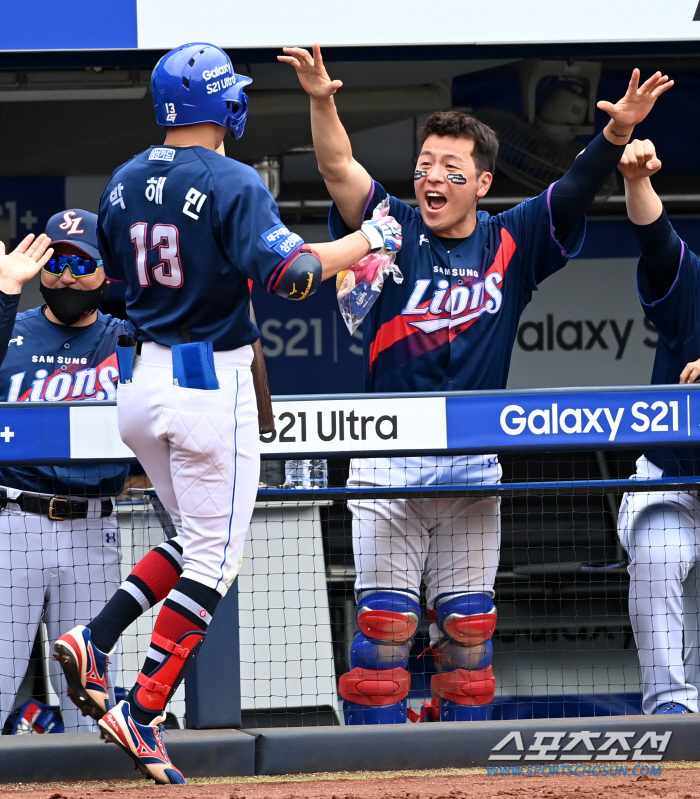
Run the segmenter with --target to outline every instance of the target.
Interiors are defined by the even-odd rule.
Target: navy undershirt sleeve
[[[587,210],[619,163],[624,151],[625,145],[619,145],[609,142],[602,132],[588,144],[586,148],[576,159],[565,175],[553,186],[551,194],[551,205],[552,221],[557,241],[564,241]]]
[[[20,298],[21,294],[6,294],[0,290],[0,364],[3,362],[7,353],[15,322]]]
[[[660,299],[666,296],[670,290],[677,276],[680,265],[681,242],[664,209],[658,219],[649,225],[633,225],[634,230],[642,251],[639,267],[644,273],[656,299]]]

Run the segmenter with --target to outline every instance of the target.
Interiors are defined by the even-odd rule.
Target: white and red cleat
[[[160,725],[164,719],[159,716],[149,725],[142,725],[135,721],[131,715],[129,704],[126,700],[122,700],[98,722],[103,740],[117,744],[133,759],[142,774],[160,784],[185,784],[185,779],[182,774],[171,762],[162,741]]]
[[[53,659],[59,662],[65,675],[68,686],[67,694],[85,716],[90,716],[96,720],[100,720],[109,709],[109,696],[107,682],[108,655],[97,649],[92,643],[89,629],[83,626],[77,626],[56,640],[53,650]]]

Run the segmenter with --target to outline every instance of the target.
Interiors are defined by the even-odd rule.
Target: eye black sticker
[[[457,173],[453,174],[447,174],[447,180],[453,183],[453,184],[457,184],[462,185],[467,183],[466,178],[462,174]]]
[[[427,171],[417,170],[414,173],[414,180],[419,180],[427,176]]]

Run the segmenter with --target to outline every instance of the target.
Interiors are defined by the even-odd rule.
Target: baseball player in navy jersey
[[[142,463],[177,530],[182,559],[168,561],[150,552],[95,620],[64,635],[55,647],[69,679],[81,683],[80,703],[98,720],[104,737],[126,751],[146,775],[161,783],[185,782],[168,757],[158,730],[166,704],[182,678],[185,664],[196,655],[218,603],[236,577],[257,491],[259,471],[258,419],[251,372],[252,346],[260,334],[249,317],[249,278],[285,299],[303,299],[314,292],[322,279],[336,274],[372,250],[399,250],[401,231],[394,218],[364,225],[341,241],[310,246],[282,224],[272,197],[254,169],[219,154],[227,130],[240,139],[246,120],[248,100],[244,90],[251,79],[236,74],[226,53],[211,44],[192,43],[173,50],[157,63],[151,80],[157,122],[168,129],[164,145],[148,149],[114,171],[100,203],[99,244],[109,278],[125,282],[127,313],[139,332],[135,360],[126,340],[120,354],[124,363],[117,398],[120,433]],[[92,662],[106,669],[106,657],[121,633],[149,604],[164,598],[143,669],[127,699],[105,714],[107,697],[89,677]]]
[[[435,113],[423,125],[415,174],[417,210],[390,196],[390,212],[402,225],[404,243],[396,261],[405,277],[401,285],[389,280],[363,324],[365,383],[367,391],[414,392],[505,388],[519,317],[540,283],[580,251],[585,229],[585,211],[617,165],[635,124],[645,118],[657,97],[673,84],[659,72],[641,86],[635,69],[625,97],[616,104],[604,102],[597,104],[612,117],[604,131],[587,146],[566,175],[539,196],[494,217],[476,208],[491,186],[498,144],[494,131],[462,112]],[[351,650],[350,671],[339,680],[347,724],[404,723],[411,677],[406,670],[411,643],[421,617],[420,586],[424,579],[438,672],[432,679],[433,700],[420,716],[427,719],[466,720],[490,718],[495,685],[491,663],[496,611],[493,600],[500,545],[499,500],[494,497],[484,499],[352,501],[358,632]],[[316,44],[312,54],[300,48],[287,48],[279,59],[293,65],[310,98],[313,138],[320,171],[333,199],[329,228],[334,238],[359,227],[388,192],[353,158],[350,141],[338,117],[333,96],[342,84],[329,78]],[[497,483],[501,472],[496,455],[462,457],[356,459],[351,463],[350,486],[425,486],[455,483]]]
[[[0,728],[12,708],[17,691],[24,677],[39,624],[44,619],[51,643],[56,640],[64,628],[87,622],[116,590],[120,581],[120,539],[113,498],[121,491],[129,468],[124,466],[37,466],[0,467],[0,642]],[[115,399],[118,374],[115,353],[117,337],[126,331],[124,323],[96,311],[106,286],[97,243],[97,215],[72,208],[52,216],[45,229],[54,247],[41,272],[41,291],[47,304],[17,315],[21,287],[36,271],[30,264],[14,270],[14,284],[0,286],[0,352],[4,355],[0,369],[0,402],[48,402]],[[68,699],[61,670],[52,662],[51,679],[59,698],[66,731],[94,731],[94,720],[83,717]]]
[[[629,556],[629,611],[639,656],[645,714],[679,714],[698,711],[700,678],[700,502],[697,491],[631,492],[623,496],[618,523],[619,537]],[[652,384],[693,383],[700,377],[700,329],[697,322],[700,309],[700,260],[677,235],[649,178],[662,167],[651,141],[634,141],[627,147],[620,168],[625,180],[627,210],[642,250],[637,271],[637,284],[644,313],[658,329],[659,336],[651,380]],[[698,475],[700,467],[700,450],[691,448],[646,451],[637,462],[636,479]]]

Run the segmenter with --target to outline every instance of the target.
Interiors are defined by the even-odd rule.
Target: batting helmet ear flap
[[[242,137],[246,123],[248,110],[249,99],[244,90],[246,86],[252,83],[252,79],[245,76],[237,76],[239,79],[236,84],[225,91],[222,95],[222,99],[226,102],[226,106],[229,112],[226,122],[231,133],[237,140]]]

